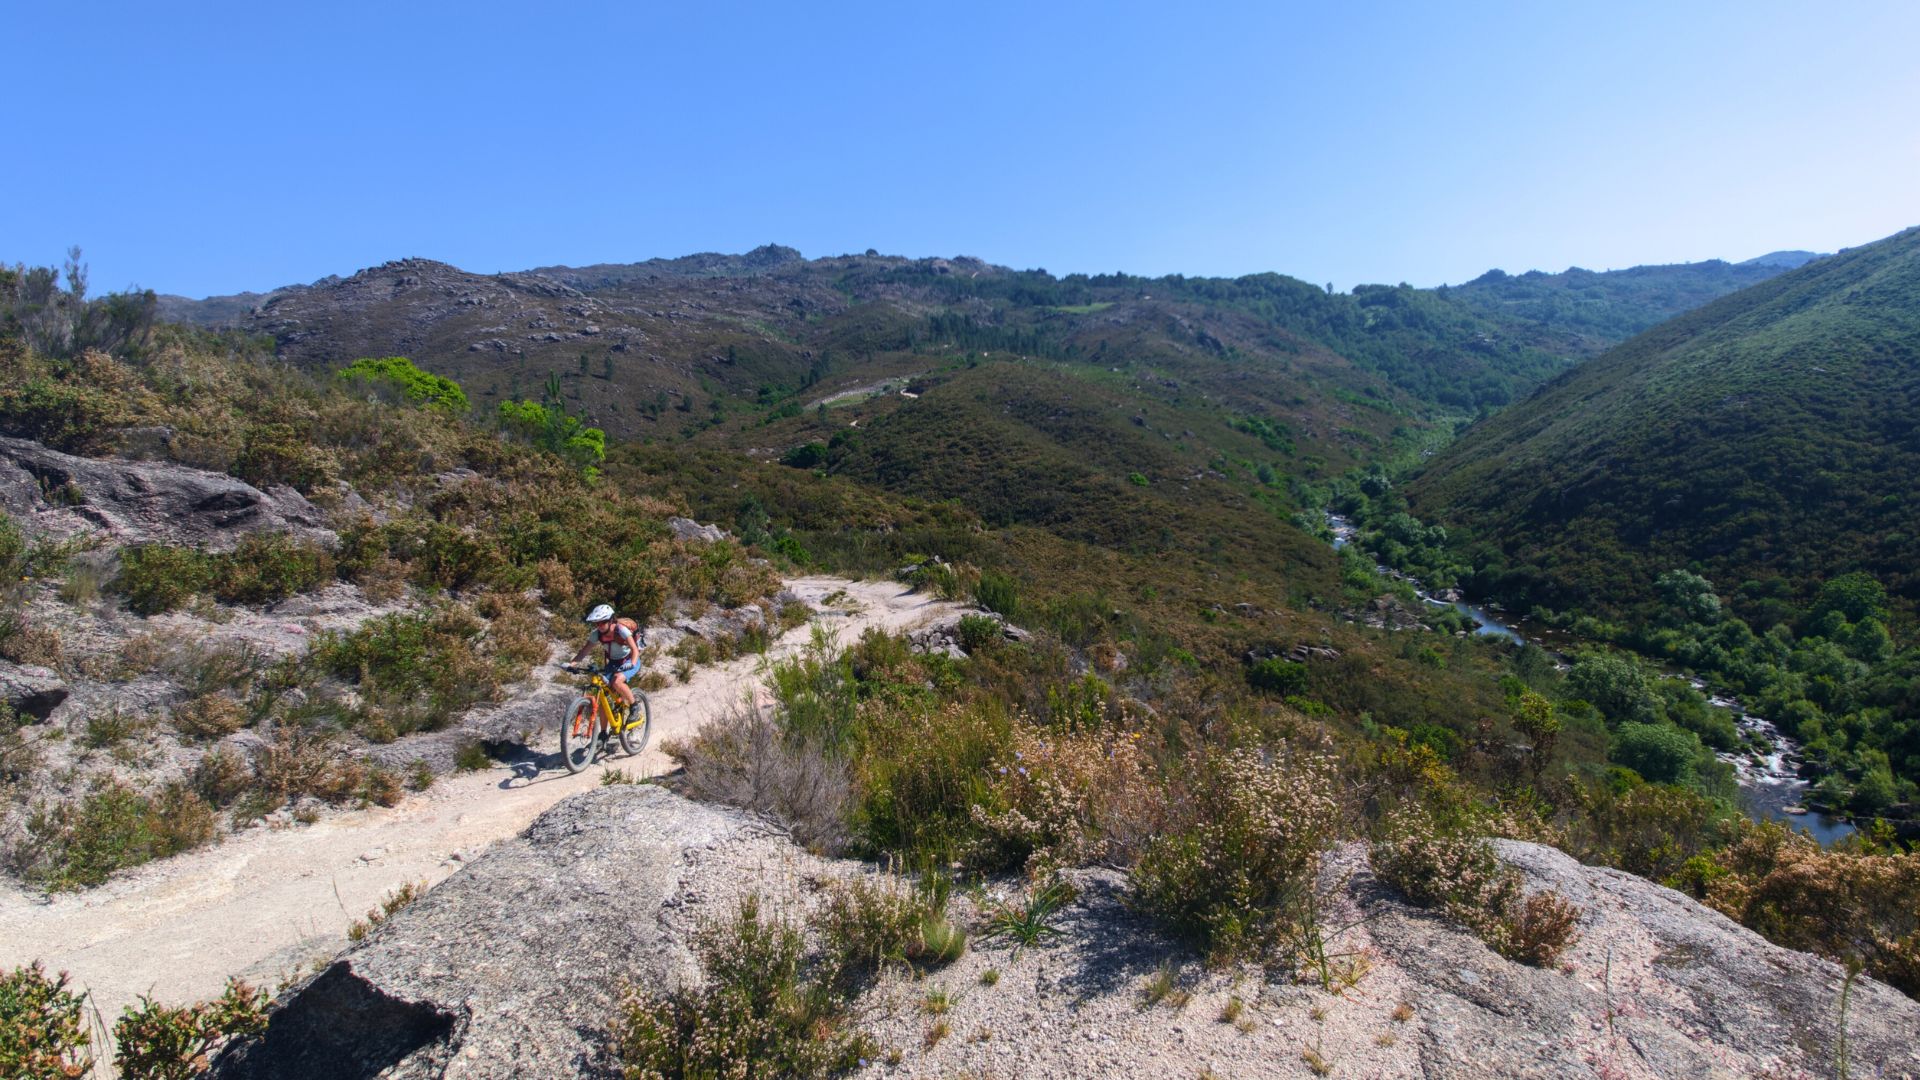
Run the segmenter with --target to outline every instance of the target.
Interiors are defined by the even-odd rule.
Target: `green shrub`
[[[761,916],[757,897],[743,899],[734,919],[705,926],[695,933],[692,945],[706,973],[703,987],[659,994],[633,990],[616,1020],[612,1044],[627,1077],[667,1080],[731,1077],[747,1080],[827,1077],[854,1070],[871,1046],[864,1037],[847,1031],[846,1006],[833,971],[809,969],[799,929]]]
[[[214,571],[213,560],[203,553],[194,550],[158,544],[141,544],[124,549],[120,555],[121,567],[113,587],[126,596],[132,610],[142,615],[152,616],[174,610],[208,587]]]
[[[398,393],[407,402],[425,408],[434,409],[452,416],[462,416],[469,411],[469,401],[463,389],[453,380],[421,370],[408,358],[395,356],[380,358],[360,358],[341,370],[336,377],[344,382],[370,387],[382,387]]]
[[[143,1080],[190,1080],[204,1074],[214,1054],[230,1040],[250,1037],[266,1029],[268,996],[238,980],[230,980],[220,999],[179,1008],[166,1007],[143,995],[136,1005],[129,1006],[115,1024],[115,1065],[121,1076]]]
[[[29,545],[18,525],[4,511],[0,511],[0,589],[9,588],[27,574],[29,563]]]
[[[0,422],[11,435],[33,439],[61,451],[84,455],[109,449],[111,430],[125,422],[128,414],[126,403],[112,390],[37,376],[17,386],[0,389]]]
[[[853,821],[857,845],[876,853],[890,853],[905,857],[910,865],[944,865],[957,860],[973,861],[987,868],[1008,868],[1005,853],[981,843],[986,833],[975,817],[975,806],[990,812],[1002,809],[989,773],[1008,742],[1011,719],[991,706],[951,705],[941,709],[909,705],[895,708],[873,708],[866,714],[856,772],[858,799]]]
[[[454,763],[456,771],[466,772],[484,770],[490,766],[492,759],[483,744],[477,741],[470,741],[461,743],[455,754]]]
[[[246,426],[241,433],[241,445],[231,470],[233,474],[259,487],[287,484],[303,492],[313,492],[331,479],[328,456],[315,447],[310,433],[287,423],[260,423]]]
[[[1279,658],[1268,658],[1254,663],[1247,668],[1246,681],[1255,689],[1282,695],[1297,693],[1305,688],[1307,677],[1307,668],[1304,664]]]
[[[823,443],[815,441],[806,443],[791,449],[779,458],[781,464],[800,469],[814,469],[825,465],[828,460],[828,447]]]
[[[144,732],[144,725],[136,714],[124,713],[115,708],[89,713],[81,739],[82,745],[92,749],[103,749],[110,748],[137,736]]]
[[[36,806],[27,816],[25,841],[14,856],[24,879],[53,891],[91,887],[103,883],[113,872],[197,847],[213,839],[216,825],[213,810],[197,792],[183,783],[168,784],[157,796],[147,796],[116,780],[101,780],[79,801]]]
[[[536,613],[524,598],[495,599],[481,605],[494,614],[491,623],[463,605],[445,604],[419,612],[398,612],[370,620],[352,631],[317,634],[309,656],[322,671],[357,683],[362,700],[356,719],[366,736],[383,742],[414,731],[438,729],[473,705],[494,698],[505,684],[525,677],[530,666],[546,657],[546,639]]]
[[[1613,760],[1632,769],[1646,779],[1657,783],[1684,784],[1694,778],[1694,761],[1703,753],[1698,737],[1690,732],[1662,723],[1641,723],[1630,722],[1619,725],[1610,755]]]
[[[17,967],[0,978],[0,1070],[10,1080],[57,1080],[87,1075],[92,1068],[91,1037],[84,1016],[86,995],[69,992],[65,972],[49,979],[37,960],[27,967]]]
[[[824,906],[814,920],[834,968],[846,979],[869,973],[891,962],[923,970],[954,961],[965,949],[965,934],[945,917],[943,890],[922,890],[896,879],[876,875],[837,880],[829,888]]]
[[[284,534],[255,532],[244,536],[232,552],[215,558],[215,573],[212,585],[214,595],[227,603],[264,605],[317,588],[333,580],[335,571],[332,555],[322,546]]]
[[[975,590],[975,600],[982,607],[1010,619],[1016,618],[1020,607],[1019,586],[1010,575],[996,571],[988,570],[982,572]]]
[[[994,618],[978,615],[965,615],[960,619],[957,629],[961,645],[969,653],[975,652],[1004,640],[1001,623]]]
[[[503,429],[555,454],[579,468],[588,476],[596,475],[598,465],[605,460],[605,434],[603,430],[586,426],[579,418],[569,414],[556,395],[550,395],[544,404],[525,400],[501,402],[497,409],[497,417]]]
[[[1330,757],[1281,745],[1270,756],[1242,749],[1215,753],[1196,763],[1183,799],[1175,800],[1176,824],[1149,843],[1132,873],[1135,901],[1141,908],[1214,957],[1224,959],[1253,952],[1270,943],[1295,915],[1318,871],[1322,852],[1332,843],[1339,818],[1335,765]]]

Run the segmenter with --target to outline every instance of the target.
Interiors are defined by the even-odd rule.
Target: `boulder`
[[[703,525],[685,517],[670,517],[667,523],[675,538],[682,541],[694,541],[717,542],[728,538],[729,534],[723,529],[714,525]]]
[[[670,986],[694,969],[682,926],[669,916],[687,893],[725,891],[758,860],[796,854],[786,839],[740,812],[693,803],[653,785],[619,785],[574,796],[547,810],[520,836],[497,844],[385,923],[318,974],[280,996],[263,1036],[221,1054],[210,1075],[217,1078],[462,1078],[618,1076],[606,1058],[605,1033],[625,985]]]
[[[29,440],[0,438],[0,505],[35,531],[60,536],[102,532],[118,543],[161,542],[194,545],[213,550],[230,549],[245,532],[286,530],[330,543],[335,535],[324,527],[324,514],[297,491],[282,486],[264,491],[230,476],[168,462],[85,458],[65,454]]]
[[[70,693],[68,686],[52,670],[42,667],[0,661],[0,698],[17,713],[44,722],[59,705],[66,701]]]

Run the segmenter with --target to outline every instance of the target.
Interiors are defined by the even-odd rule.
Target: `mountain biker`
[[[573,657],[573,663],[581,662],[597,645],[605,650],[606,662],[602,672],[628,712],[634,707],[636,697],[628,681],[639,673],[640,665],[640,650],[645,647],[645,632],[629,626],[630,621],[617,618],[611,605],[603,603],[594,607],[583,620],[593,628],[588,641]]]

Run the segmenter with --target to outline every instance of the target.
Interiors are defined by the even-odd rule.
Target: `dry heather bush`
[[[183,784],[169,784],[150,797],[119,781],[101,780],[76,801],[36,805],[28,815],[22,839],[8,854],[8,860],[23,879],[53,891],[90,887],[102,883],[117,870],[188,850],[212,840],[216,824],[212,808],[195,792]]]
[[[57,631],[32,624],[15,614],[0,612],[0,658],[22,664],[56,667],[62,663],[65,657],[61,638]]]
[[[1816,843],[1778,823],[1747,823],[1733,843],[1715,854],[1694,889],[1706,903],[1779,944],[1862,965],[1866,973],[1913,996],[1920,996],[1920,851],[1903,851],[1867,842],[1858,850],[1822,850]]]
[[[205,801],[217,809],[223,809],[231,805],[253,786],[254,780],[253,772],[241,755],[227,747],[219,746],[202,755],[189,774],[188,782]]]
[[[269,666],[269,660],[260,650],[247,643],[210,644],[199,642],[184,645],[169,651],[165,663],[169,673],[188,688],[190,694],[200,696],[223,691],[246,691]]]
[[[1269,946],[1293,917],[1301,897],[1317,876],[1322,852],[1334,841],[1339,819],[1336,763],[1326,754],[1282,742],[1266,753],[1234,749],[1203,756],[1184,770],[1185,790],[1170,803],[1171,826],[1149,843],[1132,873],[1137,904],[1219,960]]]
[[[1023,863],[1027,874],[1037,878],[1059,868],[1104,861],[1122,864],[1130,861],[1159,825],[1164,812],[1162,790],[1154,782],[1137,734],[1051,733],[1029,721],[1014,721],[1011,742],[991,771],[999,809],[975,805],[971,816],[1000,857],[992,861]]]
[[[1519,873],[1500,862],[1487,836],[1467,825],[1446,825],[1424,808],[1414,807],[1398,812],[1387,824],[1384,838],[1371,845],[1371,862],[1378,877],[1418,906],[1436,909],[1470,929],[1497,952],[1510,959],[1542,967],[1551,966],[1578,938],[1579,909],[1549,889],[1525,896]]]
[[[40,744],[45,737],[44,733],[27,733],[11,708],[4,702],[0,702],[0,788],[23,783],[30,779],[43,763],[43,753]]]
[[[1581,913],[1580,909],[1552,890],[1540,890],[1529,896],[1518,909],[1510,912],[1506,918],[1503,954],[1522,963],[1544,968],[1552,967],[1579,936],[1576,929]]]
[[[339,749],[335,737],[323,731],[287,725],[275,731],[273,740],[261,749],[254,763],[256,786],[279,806],[301,797],[310,796],[336,803],[351,797],[362,784],[362,769]]]
[[[691,942],[704,970],[703,985],[662,994],[632,989],[614,1023],[613,1048],[628,1077],[643,1080],[689,1077],[823,1077],[849,1072],[873,1051],[869,1039],[847,1032],[847,1009],[834,972],[814,970],[807,962],[799,928],[761,916],[757,897],[744,899],[735,918],[701,927]]]
[[[240,703],[227,694],[216,692],[194,698],[175,708],[171,715],[171,721],[177,731],[190,738],[212,741],[233,733],[245,725],[247,717]]]
[[[364,919],[352,921],[347,931],[348,939],[353,942],[360,942],[373,930],[404,908],[410,905],[425,895],[430,886],[423,880],[406,883],[383,898],[379,908],[369,909]]]
[[[688,737],[665,744],[663,749],[684,764],[683,784],[691,795],[771,816],[789,828],[797,841],[813,850],[836,852],[845,847],[852,785],[847,762],[828,756],[816,740],[785,734],[777,721],[762,710],[743,703]]]
[[[404,786],[401,776],[382,766],[376,765],[366,771],[361,796],[368,802],[384,807],[391,807],[398,804],[404,795]]]
[[[825,901],[813,921],[832,965],[843,979],[857,978],[888,964],[904,964],[916,969],[937,967],[957,959],[965,948],[965,933],[946,919],[944,889],[921,889],[890,875],[866,875],[834,881],[827,889]]]

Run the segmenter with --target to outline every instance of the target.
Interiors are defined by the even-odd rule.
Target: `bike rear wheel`
[[[570,773],[578,773],[590,765],[599,755],[606,734],[592,699],[582,696],[569,706],[562,722],[560,733],[560,745],[563,762]]]
[[[650,735],[651,718],[649,701],[646,694],[636,690],[634,708],[619,733],[620,745],[627,755],[638,755],[646,748]]]

